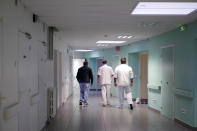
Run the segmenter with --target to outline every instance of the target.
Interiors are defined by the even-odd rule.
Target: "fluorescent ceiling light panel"
[[[134,36],[129,36],[126,38],[132,38]]]
[[[81,49],[78,49],[74,51],[81,52],[89,52],[94,50],[91,50]]]
[[[197,2],[139,2],[136,7],[132,12],[131,15],[187,15],[196,10],[197,8]]]
[[[119,44],[127,42],[125,41],[109,41],[99,40],[101,41],[97,41],[96,43],[100,43],[109,44]]]
[[[122,36],[118,36],[117,38],[122,38]]]

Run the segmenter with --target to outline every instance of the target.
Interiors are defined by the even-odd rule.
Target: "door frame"
[[[141,101],[141,81],[142,83],[141,76],[141,60],[140,56],[143,54],[146,54],[147,56],[147,85],[148,83],[148,61],[149,55],[148,51],[142,51],[144,52],[139,52],[139,96]],[[148,89],[146,84],[147,92],[147,101],[148,99]]]
[[[173,58],[172,63],[172,76],[173,74],[172,79],[173,77],[172,82],[172,107],[171,112],[172,110],[172,116],[171,117],[173,121],[174,119],[175,114],[174,107],[174,95],[173,91],[175,87],[174,83],[175,84],[174,80],[175,82],[175,72],[174,74],[175,68],[174,70],[175,66],[174,68],[175,64],[175,44],[170,44],[168,45],[162,46],[160,47],[161,51],[162,54],[162,49],[167,48],[172,48],[173,49],[172,56],[173,57],[172,60]],[[162,94],[161,97],[161,107],[162,105],[162,100],[163,102],[162,98]],[[161,61],[162,63],[162,58]]]

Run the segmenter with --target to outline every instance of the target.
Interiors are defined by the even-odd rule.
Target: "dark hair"
[[[126,64],[126,58],[121,58],[121,64]]]
[[[102,63],[105,64],[108,62],[105,60],[104,59]]]
[[[88,64],[87,60],[86,62],[85,60],[83,63],[84,66],[87,66]]]

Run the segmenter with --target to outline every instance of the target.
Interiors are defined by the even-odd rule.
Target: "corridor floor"
[[[162,116],[158,113],[148,108],[147,105],[135,105],[133,111],[129,110],[129,109],[125,100],[125,105],[123,109],[116,108],[118,100],[117,98],[112,98],[112,107],[102,107],[101,101],[101,97],[95,96],[89,96],[89,107],[80,107],[78,104],[78,97],[72,97],[68,100],[58,112],[57,115],[43,131],[188,131],[188,129]]]

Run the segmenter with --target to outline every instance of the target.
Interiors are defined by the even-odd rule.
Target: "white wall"
[[[2,70],[1,74],[3,74],[0,90],[6,99],[3,102],[0,110],[1,115],[4,111],[8,111],[2,115],[9,117],[8,119],[2,118],[1,124],[1,131],[28,131],[26,130],[37,131],[42,129],[46,121],[47,107],[46,103],[47,87],[53,87],[53,77],[53,73],[50,66],[52,62],[46,61],[46,55],[42,51],[46,50],[46,46],[45,48],[40,41],[46,41],[47,33],[43,31],[42,23],[32,23],[32,14],[29,10],[24,8],[19,2],[18,6],[14,6],[14,0],[0,0],[0,17],[3,21],[3,45],[0,47],[3,51],[2,58]],[[30,69],[23,77],[29,78],[30,73],[34,79],[35,78],[32,85],[28,87],[29,95],[25,105],[20,103],[24,92],[20,92],[19,89],[20,70],[19,69],[20,64],[19,57],[20,52],[19,47],[19,31],[27,32],[32,35],[32,39],[28,43],[32,48],[33,53],[28,53],[32,59],[28,59],[34,68]],[[19,116],[21,113],[21,108],[28,112],[28,117],[24,117],[23,120]],[[24,129],[20,129],[21,125],[22,124],[23,128]],[[44,62],[40,62],[42,58]],[[34,104],[30,103],[34,100]],[[23,126],[28,124],[28,127]],[[19,123],[23,121],[26,123]],[[34,95],[34,97],[31,96]]]
[[[32,22],[32,13],[27,9],[19,2],[17,6],[14,5],[15,0],[0,0],[0,21],[2,18],[2,28],[3,32],[1,36],[2,36],[3,41],[0,45],[1,52],[0,59],[0,71],[2,78],[0,89],[0,93],[7,98],[2,102],[2,106],[0,106],[0,130],[3,131],[40,131],[44,126],[47,119],[47,87],[54,87],[54,61],[47,60],[47,47],[43,45],[42,41],[47,42],[47,31],[43,30],[43,22],[35,23]],[[54,49],[55,49],[62,53],[62,79],[63,87],[62,96],[63,102],[67,102],[66,101],[70,95],[71,96],[73,91],[72,84],[72,55],[68,52],[69,48],[61,39],[60,35],[56,32],[54,39]],[[26,73],[21,67],[26,64],[25,60],[20,59],[23,53],[27,53],[28,55],[27,60],[32,68],[28,68],[26,65],[27,71]],[[26,39],[24,34],[19,32],[27,32],[33,36],[31,40]],[[20,47],[21,41],[23,41],[26,49],[23,49],[23,46]],[[27,87],[23,85],[23,81],[27,86],[29,80],[32,84]],[[22,75],[28,81],[24,81],[20,75]],[[26,117],[22,111],[26,112],[27,116]],[[22,40],[20,35],[24,36]],[[29,44],[27,47],[25,43]],[[32,49],[27,49],[30,47]],[[2,116],[7,116],[5,118]],[[6,114],[3,112],[7,112]],[[20,51],[22,50],[25,52]]]
[[[70,49],[68,45],[66,44],[65,43],[62,39],[60,33],[55,33],[54,38],[54,49],[55,49],[59,52],[61,52],[62,56],[62,70],[61,68],[62,72],[62,97],[63,103],[67,101],[68,98],[72,95],[73,91],[72,82],[72,78],[73,74],[71,68],[72,70],[72,54],[70,53]]]

